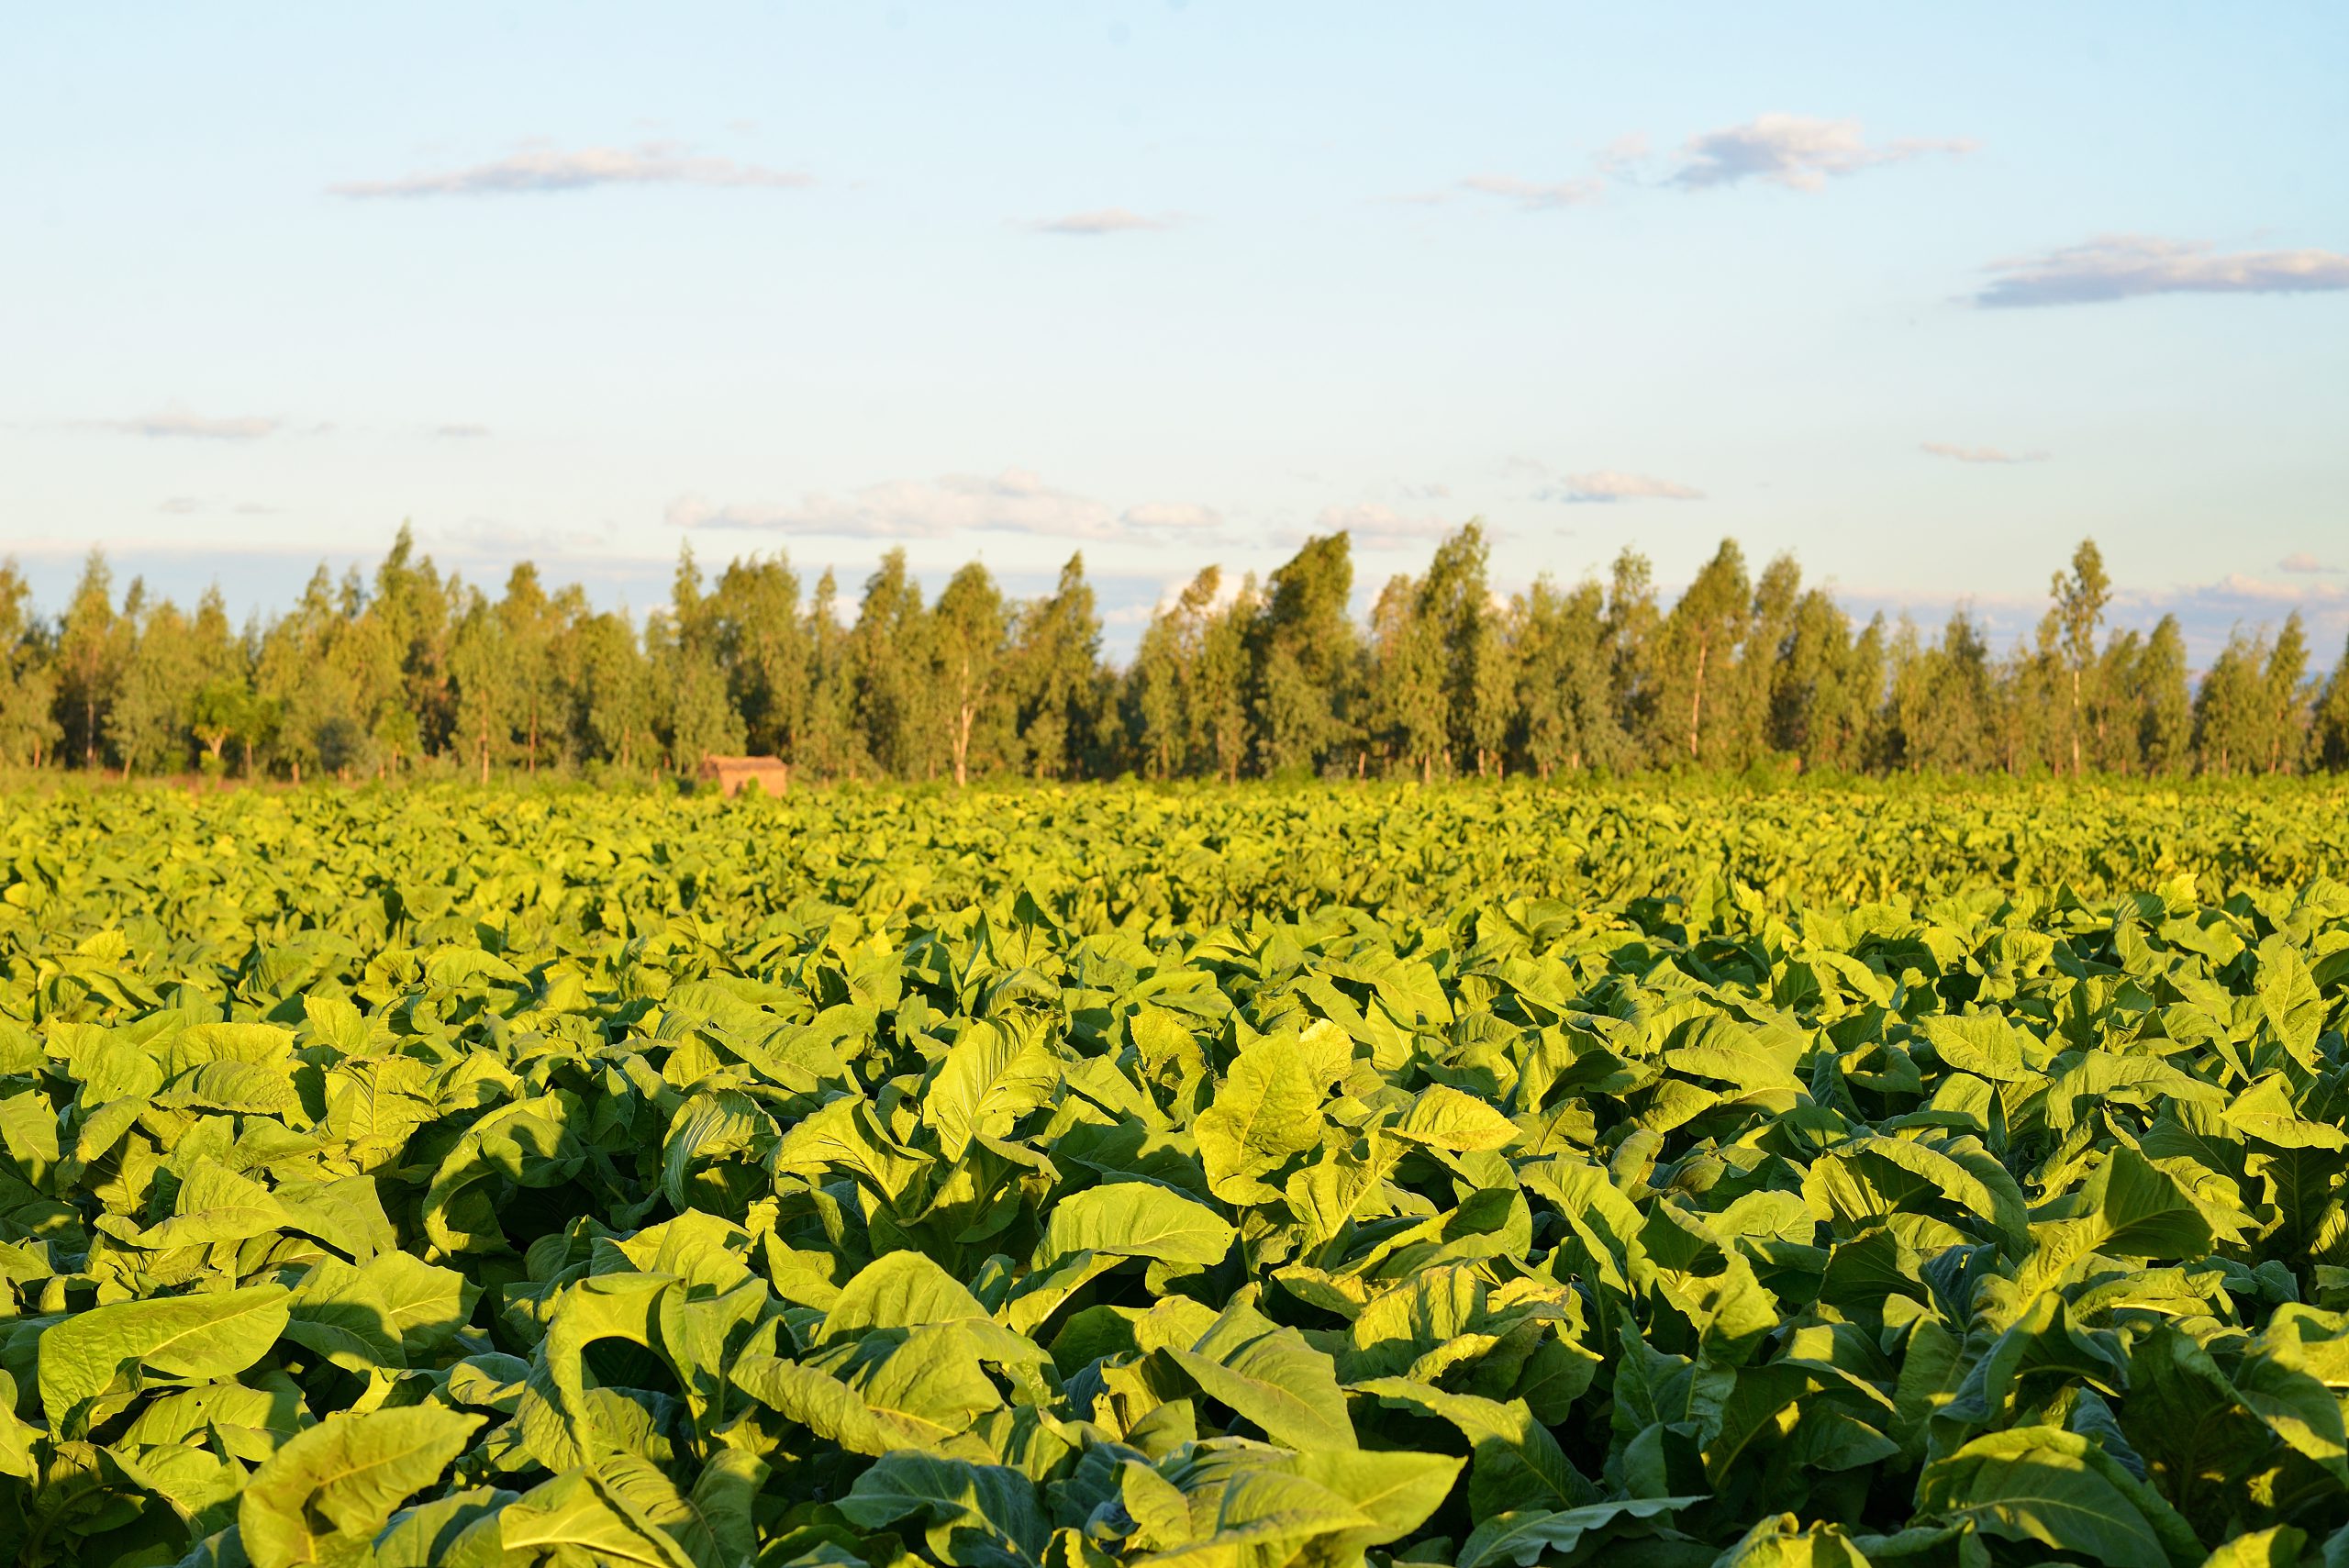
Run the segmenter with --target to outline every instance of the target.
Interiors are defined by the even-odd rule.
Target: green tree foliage
[[[106,726],[130,649],[128,634],[113,604],[112,571],[100,551],[93,550],[59,624],[51,664],[56,675],[57,697],[64,746],[90,771],[99,767]]]
[[[64,733],[54,713],[59,700],[57,669],[49,630],[33,612],[30,588],[14,559],[0,560],[0,765],[39,768]]]
[[[1620,767],[1624,762],[1624,743],[1610,698],[1604,592],[1591,581],[1564,591],[1544,576],[1516,602],[1514,616],[1516,637],[1516,751],[1541,779],[1595,766]]]
[[[2110,583],[2094,540],[2084,540],[2075,552],[2068,573],[2059,573],[2053,579],[2051,592],[2055,602],[2049,614],[2069,688],[2064,731],[2073,774],[2080,773],[2083,764],[2082,730],[2098,696],[2088,678],[2097,666],[2096,639],[2110,595]]]
[[[1267,775],[1314,772],[1340,758],[1353,736],[1348,703],[1358,635],[1347,611],[1353,583],[1350,538],[1341,533],[1311,539],[1268,579],[1263,609],[1255,618],[1252,649],[1253,728],[1259,765]]]
[[[0,764],[297,778],[666,770],[691,778],[705,756],[747,751],[781,758],[799,781],[1246,777],[1480,778],[1668,769],[2166,776],[2278,774],[2349,767],[2339,673],[2314,669],[2303,622],[2242,628],[2207,671],[2192,671],[2178,621],[2108,631],[2111,583],[2092,541],[2076,550],[2034,633],[2001,653],[1963,606],[1934,634],[1877,617],[1860,626],[1786,555],[1752,573],[1737,542],[1726,539],[1677,595],[1660,595],[1648,560],[1626,549],[1601,580],[1498,591],[1485,528],[1472,521],[1439,543],[1422,573],[1393,577],[1353,621],[1351,544],[1342,533],[1310,539],[1263,584],[1204,568],[1154,612],[1123,670],[1104,664],[1101,615],[1080,555],[1040,595],[1014,598],[974,563],[929,595],[901,550],[885,555],[846,615],[833,572],[807,584],[781,553],[732,560],[712,582],[686,548],[667,599],[640,621],[518,564],[495,595],[439,570],[405,528],[372,575],[317,573],[287,611],[237,633],[216,589],[189,613],[133,584],[117,603],[106,558],[94,553],[61,615],[38,614],[20,572],[0,568]]]
[[[1008,733],[1008,712],[999,688],[1006,657],[1006,614],[1002,595],[985,568],[974,562],[961,568],[941,593],[930,618],[928,687],[944,725],[952,776],[957,788],[967,785],[974,747],[982,762],[1001,753]]]
[[[1030,776],[1049,780],[1100,772],[1115,692],[1100,664],[1101,620],[1080,552],[1064,563],[1052,593],[1025,606],[1014,620],[1009,658],[1019,748]]]
[[[2316,765],[2332,773],[2349,769],[2349,647],[2344,647],[2342,658],[2336,662],[2315,703],[2312,713],[2311,753]]]

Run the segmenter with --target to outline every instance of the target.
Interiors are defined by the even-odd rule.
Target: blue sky
[[[1201,562],[1268,569],[1311,532],[1353,526],[1365,595],[1471,515],[1486,518],[1504,584],[1600,569],[1628,542],[1677,583],[1726,535],[1759,561],[1784,549],[1860,607],[1976,604],[2007,637],[2027,628],[2075,539],[2100,539],[2132,621],[2178,608],[2206,653],[2229,629],[2305,609],[2330,662],[2349,623],[2349,11],[2339,6],[1262,6],[1135,4],[50,8],[18,14],[0,61],[0,538],[54,606],[91,544],[184,599],[217,578],[237,611],[284,604],[317,562],[373,561],[404,517],[442,562],[493,579],[520,555],[640,610],[662,595],[681,540],[708,561],[775,549],[852,584],[895,542],[932,579],[974,554],[1026,590],[1081,547],[1123,647],[1152,603]]]

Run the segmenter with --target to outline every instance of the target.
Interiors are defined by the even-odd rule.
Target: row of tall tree
[[[1730,540],[1667,606],[1643,557],[1627,549],[1606,579],[1495,593],[1485,532],[1473,522],[1442,542],[1422,574],[1392,577],[1358,625],[1349,537],[1317,537],[1262,582],[1208,567],[1153,614],[1130,664],[1105,663],[1096,597],[1075,556],[1048,595],[1012,600],[977,562],[958,571],[931,602],[893,550],[847,613],[830,571],[808,588],[782,556],[734,560],[712,582],[685,550],[668,602],[638,622],[518,564],[495,595],[434,567],[405,530],[372,575],[319,573],[283,616],[235,628],[216,588],[187,611],[132,583],[118,598],[106,558],[95,552],[61,613],[39,615],[16,564],[0,562],[0,764],[288,778],[615,769],[693,773],[707,754],[776,754],[810,780],[1306,775],[1434,778],[1765,764],[1846,772],[2241,774],[2349,769],[2349,653],[2320,680],[2299,617],[2237,635],[2198,679],[2174,617],[2145,632],[2106,628],[2111,585],[2093,541],[2076,550],[2033,636],[2000,653],[1963,607],[1931,639],[1907,619],[1859,623],[1784,555],[1754,573]]]

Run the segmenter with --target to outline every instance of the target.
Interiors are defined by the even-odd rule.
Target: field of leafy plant
[[[1347,789],[813,795],[774,803],[570,792],[54,793],[0,801],[0,1528],[24,1564],[538,1564],[1276,1568],[1280,1563],[2119,1565],[2349,1563],[2349,794],[2324,786],[2178,794],[1988,787],[1735,792],[1652,785],[1559,791]]]

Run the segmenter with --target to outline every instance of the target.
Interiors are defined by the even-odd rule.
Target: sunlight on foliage
[[[1653,784],[1563,791],[1313,788],[800,795],[782,801],[529,792],[60,793],[0,802],[0,1512],[26,1565],[568,1564],[818,1568],[1583,1564],[2333,1564],[2349,1561],[2349,901],[2340,790],[1728,789]]]

